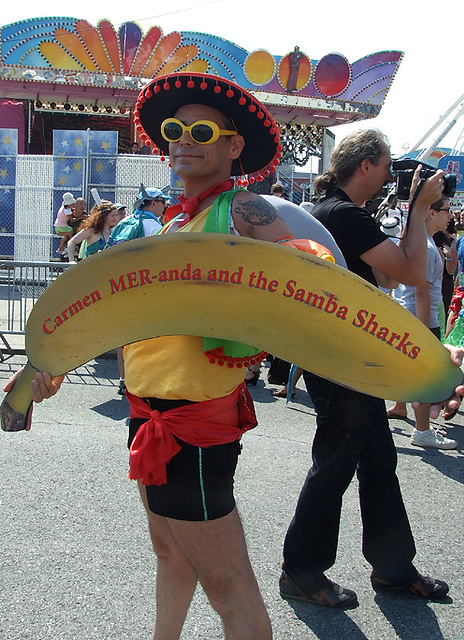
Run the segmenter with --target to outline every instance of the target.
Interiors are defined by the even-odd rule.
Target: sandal
[[[455,409],[448,412],[446,410],[446,402],[445,404],[445,408],[443,414],[443,419],[447,421],[451,420],[457,413],[461,405],[462,400],[462,396],[458,396],[459,400],[459,403]]]
[[[406,415],[402,415],[398,414],[391,410],[387,410],[387,418],[390,419],[406,420],[409,417]]]
[[[271,392],[274,397],[286,398],[287,396],[287,390],[285,389],[282,389],[278,390],[274,390]],[[292,392],[291,395],[292,399],[294,396],[295,398],[296,392]]]

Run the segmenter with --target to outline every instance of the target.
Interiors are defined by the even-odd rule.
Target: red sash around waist
[[[205,447],[232,442],[240,438],[243,433],[257,425],[252,399],[244,383],[227,396],[186,405],[162,412],[151,409],[147,402],[127,392],[126,394],[130,404],[130,418],[140,418],[148,420],[140,426],[132,442],[130,449],[130,462],[129,479],[139,479],[145,485],[159,485],[167,483],[166,465],[181,448],[175,437],[189,444],[200,447]]]

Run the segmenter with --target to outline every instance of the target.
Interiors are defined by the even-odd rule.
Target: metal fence
[[[38,298],[53,281],[70,266],[68,263],[52,262],[41,263],[20,261],[0,261],[0,356],[3,361],[5,353],[13,354],[24,349],[24,336],[27,320],[32,309]]]
[[[0,183],[0,259],[11,259],[18,261],[48,262],[58,259],[56,252],[60,240],[54,231],[54,221],[64,193],[70,190],[75,197],[85,197],[88,211],[95,204],[90,194],[91,188],[96,187],[101,197],[125,204],[129,212],[137,198],[141,182],[147,187],[165,188],[170,186],[171,175],[169,164],[152,155],[136,155],[122,154],[114,156],[91,154],[86,158],[72,157],[21,155],[9,157],[11,168],[8,175],[8,183]],[[57,166],[64,175],[57,180]]]

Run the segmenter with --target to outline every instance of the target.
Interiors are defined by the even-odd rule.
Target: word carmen
[[[48,334],[51,334],[61,325],[79,312],[102,299],[98,290],[96,290],[91,293],[76,301],[62,311],[53,320],[49,316],[44,322],[43,327],[43,331]]]

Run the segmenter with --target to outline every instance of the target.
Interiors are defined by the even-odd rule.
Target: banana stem
[[[31,387],[31,383],[38,371],[37,369],[27,362],[19,377],[15,382],[14,386],[6,395],[0,407],[0,414],[1,428],[5,431],[18,431],[26,429],[27,421],[27,413],[32,402]]]

